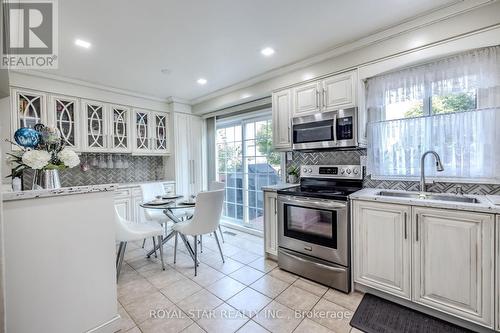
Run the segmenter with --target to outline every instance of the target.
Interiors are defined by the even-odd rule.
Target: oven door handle
[[[293,254],[288,251],[281,250],[283,253],[292,258],[305,263],[311,264],[333,271],[339,272],[343,272],[346,270],[339,268],[338,268],[320,263],[311,260],[307,260],[303,258]]]
[[[344,203],[329,201],[327,202],[318,200],[310,199],[304,199],[296,197],[289,196],[285,196],[283,197],[279,197],[279,200],[284,203],[295,204],[304,206],[308,208],[312,208],[316,207],[336,209],[343,209],[347,207],[348,206]]]

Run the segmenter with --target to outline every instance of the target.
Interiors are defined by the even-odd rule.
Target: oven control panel
[[[300,169],[300,176],[303,177],[325,178],[348,179],[363,179],[363,169],[361,165],[303,165]]]

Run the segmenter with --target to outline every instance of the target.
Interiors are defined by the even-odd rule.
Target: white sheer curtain
[[[500,182],[500,45],[471,51],[419,66],[371,78],[367,82],[368,134],[368,173],[379,179],[412,179],[419,176],[420,168],[419,163],[421,154],[428,150],[434,150],[439,153],[443,161],[445,171],[438,174],[441,179],[453,181]],[[461,93],[467,93],[473,106],[468,110],[454,109],[439,113],[434,111],[434,101],[443,96],[454,96]],[[397,108],[403,108],[408,101],[417,105],[417,114],[398,112]],[[431,175],[435,174],[435,168],[429,163],[427,173]]]

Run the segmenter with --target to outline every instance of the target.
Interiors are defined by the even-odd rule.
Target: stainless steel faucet
[[[422,192],[426,192],[425,177],[425,166],[424,161],[425,163],[425,158],[428,154],[432,154],[435,158],[436,162],[436,169],[439,173],[440,172],[444,170],[440,157],[435,151],[427,151],[422,155],[420,163],[420,191]]]

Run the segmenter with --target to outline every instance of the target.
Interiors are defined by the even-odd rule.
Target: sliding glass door
[[[263,195],[262,186],[276,184],[280,181],[281,169],[281,154],[276,152],[272,151],[272,133],[271,114],[248,119],[233,119],[229,121],[217,123],[216,137],[217,169],[217,178],[226,184],[226,195],[223,216],[226,221],[261,231],[263,230]]]

